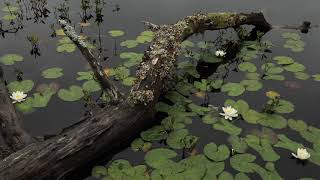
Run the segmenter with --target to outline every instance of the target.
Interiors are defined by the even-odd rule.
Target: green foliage
[[[135,40],[126,40],[122,42],[121,41],[120,46],[121,46],[129,48],[133,48],[137,46],[138,44],[139,43]]]
[[[27,93],[32,90],[34,86],[34,82],[31,80],[24,80],[20,81],[14,81],[9,83],[7,87],[10,93],[12,93],[16,91],[21,91],[25,93]]]
[[[155,168],[160,168],[165,166],[173,162],[171,159],[177,156],[177,154],[176,152],[169,149],[163,148],[157,148],[159,149],[154,149],[148,152],[145,156],[145,161],[150,167]]]
[[[277,56],[273,58],[277,63],[278,64],[283,65],[287,65],[295,63],[294,62],[294,61],[291,57],[285,56]]]
[[[239,64],[238,67],[240,71],[247,72],[251,73],[256,72],[257,68],[256,68],[255,64],[254,64],[250,62],[243,62]]]
[[[232,135],[239,135],[241,133],[242,129],[234,125],[230,122],[227,120],[221,118],[218,122],[218,123],[213,124],[213,128],[216,130],[224,131],[224,132],[229,134]]]
[[[229,142],[236,153],[245,153],[247,151],[248,147],[247,143],[246,143],[245,139],[241,138],[239,138],[239,137],[235,135],[231,135],[230,137],[229,135],[228,142]]]
[[[76,45],[67,37],[63,37],[65,38],[60,39],[58,43],[57,50],[56,48],[57,52],[61,53],[66,52],[70,53],[75,51],[76,49]]]
[[[208,143],[204,148],[204,154],[210,159],[214,161],[222,161],[226,160],[229,156],[230,155],[230,151],[228,147],[225,145],[220,145],[219,147],[214,143]]]
[[[286,39],[286,41],[284,45],[284,47],[290,49],[294,52],[302,52],[304,50],[305,44],[301,39],[300,35],[296,33],[288,32],[286,32],[282,34],[282,37]]]
[[[240,172],[247,173],[252,173],[254,172],[255,164],[252,162],[257,158],[253,155],[249,154],[245,153],[246,154],[237,154],[231,157],[230,159],[230,163],[231,167]]]
[[[72,102],[73,101],[77,101],[81,99],[84,95],[83,90],[81,87],[74,85],[73,85],[68,88],[70,89],[60,89],[58,93],[58,97],[63,100],[66,101]]]
[[[183,41],[180,45],[181,47],[185,49],[186,48],[190,48],[194,47],[194,43],[188,40]]]
[[[101,86],[100,85],[97,81],[93,80],[89,80],[85,82],[84,82],[82,86],[82,88],[84,91],[91,92],[96,92],[101,90]]]
[[[278,113],[290,113],[294,111],[294,105],[290,102],[286,100],[280,99],[276,105],[272,107],[273,110]],[[272,104],[272,100],[270,100],[269,99],[268,104]]]
[[[233,83],[229,82],[230,83],[225,84],[221,87],[221,91],[224,92],[225,92],[230,96],[238,96],[244,93],[245,89],[245,87],[241,84],[237,83]]]
[[[23,57],[21,55],[15,54],[7,54],[0,57],[0,62],[4,64],[5,65],[13,65],[17,62],[19,62],[23,61]]]
[[[15,12],[19,10],[19,8],[15,6],[9,5],[7,7],[6,5],[3,9],[2,7],[2,11],[10,13],[11,12]]]
[[[77,80],[81,81],[82,80],[93,80],[94,78],[94,73],[92,71],[88,71],[86,72],[77,72],[77,76],[78,74]]]
[[[247,91],[258,91],[263,88],[263,84],[260,81],[256,80],[243,80],[239,83],[244,86]]]
[[[284,69],[290,72],[295,72],[293,73],[298,72],[302,72],[306,69],[304,65],[299,63],[295,63],[288,65],[284,66]]]
[[[113,37],[119,37],[124,35],[125,34],[124,31],[120,30],[111,30],[107,32],[109,33],[109,35]]]
[[[63,69],[62,68],[58,68],[56,67],[54,68],[50,68],[43,71],[42,70],[42,75],[44,78],[51,79],[59,78],[59,77],[63,76],[63,71],[62,73]]]
[[[5,15],[1,18],[4,20],[11,21],[16,19],[18,17],[16,15],[12,14],[8,14],[6,15]]]

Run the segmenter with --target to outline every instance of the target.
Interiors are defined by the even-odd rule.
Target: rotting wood
[[[98,156],[111,152],[114,148],[118,147],[143,130],[147,124],[151,124],[155,105],[161,92],[163,83],[173,70],[175,60],[179,53],[180,48],[179,44],[191,35],[204,32],[206,30],[214,30],[230,28],[236,28],[244,24],[253,25],[260,31],[265,33],[272,28],[266,21],[262,13],[250,13],[246,14],[242,13],[199,13],[193,16],[189,16],[173,25],[169,25],[153,26],[155,31],[155,36],[150,46],[145,52],[143,59],[136,73],[137,80],[131,90],[129,97],[125,100],[120,100],[118,105],[113,104],[103,109],[95,115],[85,119],[73,126],[66,129],[58,135],[42,142],[37,142],[29,145],[23,149],[16,152],[5,158],[0,164],[0,177],[4,180],[50,179],[61,179],[69,173],[86,164]],[[88,49],[77,45],[81,51],[88,51]]]

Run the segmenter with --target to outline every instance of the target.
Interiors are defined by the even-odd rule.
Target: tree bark
[[[118,104],[111,105],[103,109],[95,115],[85,119],[71,127],[66,129],[58,135],[42,142],[37,142],[29,145],[23,149],[16,152],[5,158],[0,164],[0,176],[5,180],[50,179],[61,179],[70,172],[84,165],[98,156],[112,152],[114,148],[126,143],[135,135],[139,133],[149,124],[156,120],[150,119],[154,114],[154,107],[162,90],[163,83],[170,74],[173,73],[175,60],[179,53],[180,47],[180,43],[191,35],[204,32],[206,30],[213,30],[231,28],[235,28],[245,24],[253,25],[263,32],[267,32],[271,27],[266,21],[262,13],[252,13],[248,14],[238,13],[212,13],[204,14],[200,13],[186,18],[172,25],[152,26],[155,33],[154,39],[149,47],[145,52],[143,59],[136,73],[137,80],[132,88],[128,98],[125,100],[120,100]]]
[[[31,137],[22,129],[21,124],[21,120],[16,111],[12,103],[7,90],[5,83],[3,79],[3,71],[1,67],[0,68],[0,159],[2,159],[14,152],[19,150],[23,148],[28,144],[31,142]]]

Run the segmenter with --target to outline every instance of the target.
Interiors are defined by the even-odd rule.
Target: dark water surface
[[[114,29],[120,29],[126,32],[126,37],[120,37],[117,43],[127,39],[133,39],[141,32],[145,30],[141,21],[149,21],[156,24],[162,24],[173,23],[186,16],[200,11],[207,12],[232,11],[241,12],[262,11],[266,17],[268,22],[274,25],[297,25],[306,20],[310,21],[315,25],[320,23],[320,0],[284,0],[280,1],[272,0],[240,0],[236,1],[230,0],[163,0],[159,1],[153,0],[120,0],[118,1],[107,1],[103,12],[104,20],[100,28],[91,20],[91,26],[84,28],[83,32],[92,39],[97,39],[99,28],[102,35],[103,56],[110,56],[106,64],[112,67],[121,61],[118,56],[114,56],[114,41],[107,32]],[[35,23],[31,20],[23,20],[24,28],[15,34],[6,34],[4,38],[0,37],[0,56],[10,53],[20,54],[24,57],[24,61],[4,68],[6,78],[8,82],[15,80],[14,68],[19,68],[23,73],[24,79],[32,79],[36,84],[52,82],[41,77],[41,71],[56,66],[64,69],[64,77],[54,80],[63,88],[76,84],[82,85],[80,81],[76,81],[77,72],[90,70],[87,63],[78,50],[73,53],[56,53],[57,38],[50,38],[52,31],[48,25],[57,22],[53,13],[55,6],[62,1],[49,0],[47,8],[52,12],[49,17],[44,19],[45,23]],[[286,87],[284,81],[268,81],[264,83],[264,89],[258,92],[247,92],[238,98],[244,99],[253,107],[262,108],[267,99],[263,94],[270,89],[279,92],[286,99],[295,104],[295,111],[287,117],[305,120],[309,124],[319,128],[319,115],[320,83],[310,80],[303,81],[295,79],[290,75],[284,74],[287,81],[294,81],[302,87],[294,90]],[[40,108],[33,113],[24,115],[24,126],[31,135],[38,136],[56,134],[63,128],[76,123],[85,113],[84,102],[72,102],[66,103],[55,96],[50,102],[47,108]],[[281,29],[272,29],[264,38],[273,42],[272,55],[284,55],[292,57],[297,61],[305,65],[309,74],[315,74],[320,72],[319,54],[320,40],[320,28],[314,28],[307,34],[301,34],[303,40],[306,44],[305,51],[297,54],[281,47],[284,41],[281,37]],[[289,180],[304,177],[320,178],[319,172],[320,168],[312,163],[302,166],[292,162],[287,150],[277,149],[276,150],[283,158],[275,164],[282,177]],[[190,129],[192,134],[200,137],[199,148],[211,141],[218,143],[225,143],[225,136],[220,132],[213,131],[211,126],[205,126],[199,121],[195,120]],[[129,148],[115,155],[114,159],[124,158],[135,164],[143,163],[143,153],[133,153]],[[40,39],[41,57],[34,58],[29,52],[31,47],[26,37],[31,34],[36,34]],[[79,0],[71,0],[70,5],[70,18],[79,31],[80,13],[80,5]],[[211,105],[221,106],[227,97],[224,93],[209,94]],[[239,80],[237,72],[232,72],[227,79],[235,81]],[[144,46],[127,51],[143,52]],[[296,137],[297,133],[286,134],[290,137]],[[211,39],[210,33],[205,35],[205,39]],[[128,50],[118,46],[117,51]],[[3,27],[10,27],[6,21]],[[0,12],[1,17],[5,12]],[[1,2],[0,7],[5,6]],[[56,30],[59,25],[55,24]],[[123,86],[123,90],[128,89]],[[241,127],[246,127],[240,124]]]

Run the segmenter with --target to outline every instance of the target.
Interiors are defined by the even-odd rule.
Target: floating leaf
[[[237,109],[239,113],[242,114],[249,110],[249,106],[248,103],[241,99],[236,102],[230,99],[227,99],[224,104],[224,106],[230,106],[236,109],[236,111]]]
[[[237,154],[231,157],[230,162],[231,167],[240,172],[249,173],[250,173],[254,172],[254,168],[255,164],[252,162],[257,158],[253,155],[249,154],[245,153],[247,154]]]
[[[276,161],[281,158],[280,157],[273,149],[271,145],[271,144],[268,139],[264,139],[264,138],[261,139],[256,136],[252,135],[247,135],[245,139],[248,145],[249,146],[258,152],[265,162],[266,161]]]
[[[201,82],[197,81],[194,82],[194,87],[200,90],[201,91],[205,91],[203,92],[209,91],[211,90],[209,85],[209,81],[205,79],[201,79]]]
[[[31,80],[24,80],[22,81],[14,81],[8,84],[8,86],[7,86],[10,93],[17,91],[21,91],[25,93],[26,93],[30,91],[31,91],[34,86],[34,82]]]
[[[220,121],[217,122],[219,123],[213,124],[213,128],[217,130],[223,131],[231,135],[239,135],[241,133],[242,129],[234,125],[230,122],[226,120],[221,118]]]
[[[226,83],[228,84],[224,84],[221,88],[222,93],[223,92],[228,92],[226,93],[230,96],[238,96],[242,94],[245,90],[244,86],[238,83]]]
[[[120,46],[121,46],[129,48],[133,48],[137,46],[138,44],[139,43],[135,40],[126,40],[122,42],[121,41]]]
[[[76,101],[77,101],[81,99],[84,95],[82,88],[78,86],[73,85],[68,88],[70,89],[60,89],[58,93],[58,97],[63,100],[66,101],[71,101],[69,102]]]
[[[243,138],[239,138],[238,136],[232,135],[228,138],[228,142],[232,145],[232,150],[233,148],[235,152],[240,153],[245,153],[247,151],[248,147],[247,143],[246,142]]]
[[[131,149],[136,152],[137,151],[141,150],[143,148],[144,142],[141,138],[138,138],[134,140],[131,144]]]
[[[100,85],[97,81],[93,80],[89,80],[85,82],[84,82],[82,86],[83,90],[89,92],[96,92],[101,90],[101,86]]]
[[[49,79],[53,79],[61,77],[63,75],[63,71],[62,73],[63,69],[62,68],[58,68],[56,67],[54,68],[47,69],[43,71],[42,72],[42,76],[45,78]]]
[[[305,70],[306,69],[304,65],[299,63],[295,63],[285,66],[284,67],[285,70],[292,72],[301,72]]]
[[[146,131],[143,131],[141,134],[141,138],[146,141],[156,141],[166,139],[168,135],[165,128],[162,126],[155,126],[151,128]]]
[[[16,108],[23,113],[27,114],[33,112],[35,110],[32,105],[33,103],[33,98],[28,97],[27,99],[26,97],[26,100],[20,103],[15,104]]]
[[[284,34],[283,32],[281,36],[283,37],[283,38],[296,40],[300,40],[301,39],[299,34],[291,32],[284,32]]]
[[[104,166],[95,166],[92,170],[91,175],[96,178],[101,178],[105,176],[107,176],[108,172],[107,174],[107,168]]]
[[[250,180],[250,178],[244,173],[238,173],[237,175],[236,173],[235,180]]]
[[[266,71],[266,74],[278,74],[283,72],[283,68],[275,65],[276,64],[270,63],[266,63],[262,65],[261,68],[261,69]]]
[[[240,71],[253,73],[254,72],[257,70],[256,66],[254,66],[256,65],[250,62],[243,62],[239,64],[238,67]]]
[[[320,81],[320,74],[316,74],[311,76],[313,77],[315,81]]]
[[[206,145],[205,144],[204,150],[204,154],[210,159],[214,161],[222,161],[226,160],[229,156],[230,155],[230,151],[228,147],[225,145],[220,145],[218,148],[217,145],[214,143],[210,143]]]
[[[262,89],[263,85],[260,81],[256,80],[243,80],[239,83],[244,86],[247,91],[257,91],[261,89]]]
[[[151,40],[152,42],[153,36],[147,35],[139,35],[136,39],[137,42],[140,43],[145,43],[149,42],[150,44]]]
[[[215,55],[215,54],[210,53],[206,53],[204,54],[199,58],[203,61],[209,63],[218,63],[222,61],[223,59],[216,56]]]
[[[70,53],[75,51],[76,50],[76,46],[72,43],[65,43],[67,44],[62,44],[57,47],[57,52],[62,53],[62,52],[66,52]]]
[[[54,93],[46,93],[42,94],[38,93],[35,93],[33,98],[32,107],[38,108],[45,107],[47,106],[51,98]]]
[[[193,103],[190,103],[188,106],[188,107],[191,111],[196,113],[200,115],[204,115],[205,112],[209,112],[211,109],[207,107],[200,106]]]
[[[273,107],[273,110],[278,113],[290,113],[294,111],[294,105],[290,102],[286,100],[280,99],[276,106]],[[272,100],[271,100],[267,102],[269,103],[267,104],[272,104]]]
[[[234,180],[234,178],[232,174],[226,171],[224,171],[219,175],[218,180]]]
[[[285,56],[277,56],[273,58],[276,62],[277,60],[277,64],[283,65],[287,65],[295,63],[294,62],[294,61],[291,57]]]
[[[194,43],[188,40],[186,40],[184,41],[179,45],[183,48],[190,48],[194,47]]]
[[[126,86],[132,86],[134,83],[136,79],[135,77],[128,77],[124,79],[123,78],[122,84]]]
[[[12,65],[16,63],[16,62],[20,62],[23,61],[23,57],[17,54],[7,54],[1,57],[0,58],[0,62],[4,64],[5,65]]]
[[[159,149],[154,149],[148,152],[145,156],[145,162],[150,166],[154,168],[159,168],[168,164],[168,163],[172,162],[171,158],[173,158],[177,156],[177,153],[171,150],[163,148],[157,148]]]
[[[93,80],[94,79],[94,75],[93,71],[88,71],[86,72],[77,72],[78,75],[77,80],[80,80],[78,81],[83,80]]]
[[[175,86],[176,91],[177,91],[181,94],[185,96],[188,96],[193,88],[192,84],[185,82],[182,81],[178,82]]]
[[[5,15],[1,18],[4,20],[6,20],[11,21],[16,19],[18,17],[16,15],[12,14],[9,14]]]
[[[212,81],[211,82],[210,84],[212,88],[216,89],[220,89],[223,84],[223,80],[221,79],[216,79]]]
[[[303,120],[299,120],[289,119],[288,122],[289,129],[290,128],[293,130],[300,132],[307,131],[308,126],[307,125]]]
[[[66,35],[63,30],[64,29],[59,29],[55,31],[56,35],[59,36],[65,36]]]
[[[285,77],[282,75],[272,74],[268,74],[264,77],[263,78],[263,79],[268,80],[276,80],[280,81],[285,80]]]
[[[294,74],[295,78],[302,80],[306,80],[310,78],[310,75],[306,73],[302,72],[297,72],[295,73]]]
[[[260,80],[261,79],[260,74],[256,73],[246,73],[246,78],[252,80]]]
[[[184,144],[184,139],[188,134],[188,130],[186,129],[179,129],[177,130],[176,130],[170,133],[167,138],[166,141],[169,146],[174,149],[180,149],[184,148],[185,142]]]
[[[115,75],[116,79],[121,80],[123,80],[129,77],[130,73],[130,70],[127,68],[123,66],[120,66],[112,70],[115,72],[113,74]]]
[[[3,9],[2,7],[2,11],[7,12],[11,13],[9,12],[15,12],[19,10],[19,8],[14,6],[9,5],[5,6]]]
[[[113,37],[119,37],[124,35],[124,31],[120,30],[110,30],[112,31],[108,31],[109,35]]]

